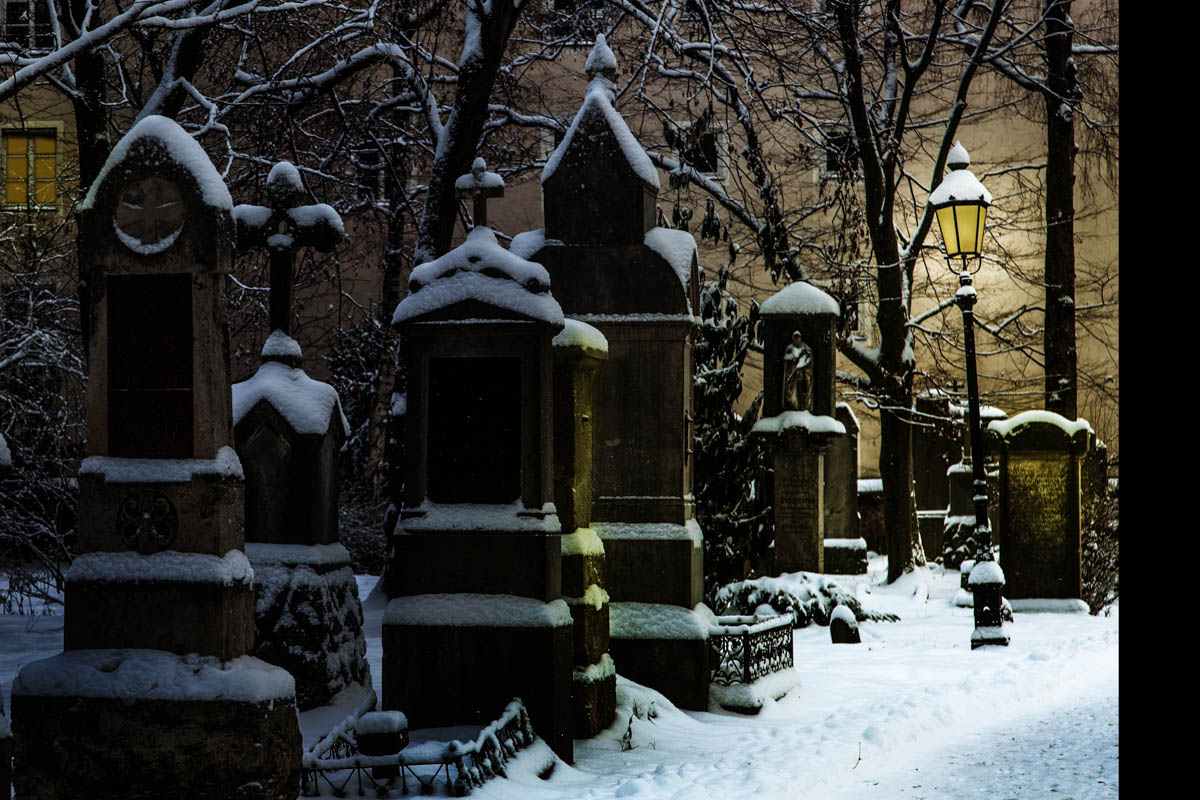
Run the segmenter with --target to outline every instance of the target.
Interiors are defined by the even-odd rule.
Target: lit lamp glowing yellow
[[[951,170],[929,196],[929,202],[934,209],[945,246],[948,259],[961,258],[965,271],[967,259],[980,257],[986,214],[992,200],[991,194],[968,168],[970,162],[967,150],[957,141],[947,157],[947,165]]]
[[[948,260],[960,257],[962,264],[955,300],[962,313],[969,416],[968,420],[971,448],[972,488],[975,519],[973,534],[976,549],[974,565],[966,582],[972,593],[975,625],[970,641],[972,650],[986,645],[1007,646],[1011,640],[1002,616],[1005,579],[992,547],[988,507],[988,489],[985,471],[986,452],[980,415],[980,397],[974,337],[975,323],[973,309],[977,299],[971,271],[967,267],[967,261],[980,255],[987,208],[991,205],[992,196],[969,169],[969,154],[957,141],[947,157],[947,165],[951,170],[929,196],[929,203],[935,211],[942,234]]]

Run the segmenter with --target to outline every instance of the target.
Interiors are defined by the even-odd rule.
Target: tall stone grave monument
[[[605,553],[602,541],[590,527],[592,508],[592,465],[594,421],[594,385],[597,372],[608,357],[608,341],[593,326],[568,318],[563,331],[554,338],[554,447],[555,503],[562,529],[562,593],[572,612],[574,633],[572,687],[572,727],[574,738],[589,738],[610,725],[614,716],[616,700],[616,673],[609,651],[610,628],[609,597],[605,587]]]
[[[1051,411],[1026,411],[1007,420],[989,423],[988,432],[1000,455],[999,530],[1000,565],[1007,581],[1005,595],[1019,611],[1019,600],[1032,598],[1074,600],[1074,607],[1080,610],[1082,591],[1082,486],[1081,465],[1093,434],[1090,424],[1081,418],[1072,422]]]
[[[561,527],[554,508],[552,385],[553,373],[552,339],[564,328],[562,309],[551,294],[547,270],[500,247],[492,230],[477,225],[461,246],[412,270],[408,295],[397,307],[392,321],[402,338],[408,378],[406,481],[386,587],[391,599],[383,620],[383,701],[385,708],[403,710],[413,728],[490,722],[515,695],[526,703],[535,730],[563,760],[572,761],[571,710],[572,617],[561,595]]]
[[[89,357],[87,457],[80,468],[79,556],[66,574],[64,654],[25,666],[14,682],[15,784],[20,798],[186,796],[200,798],[295,798],[299,780],[300,748],[293,679],[286,671],[247,655],[254,641],[252,573],[243,546],[243,473],[232,443],[224,280],[231,267],[233,227],[230,195],[202,148],[172,120],[152,115],[138,123],[115,147],[80,208],[80,257]]]
[[[348,552],[338,541],[338,453],[350,430],[334,387],[310,378],[303,369],[301,347],[291,336],[291,299],[293,255],[303,245],[327,252],[345,237],[340,217],[329,205],[310,203],[295,166],[285,161],[273,166],[266,179],[270,207],[244,204],[234,207],[239,252],[265,246],[271,258],[271,322],[275,326],[262,349],[262,365],[250,379],[232,385],[234,441],[246,475],[245,507],[246,553],[255,571],[255,656],[286,669],[296,678],[298,707],[303,710],[328,703],[339,691],[353,684],[370,686],[361,606]]]
[[[615,107],[617,61],[601,34],[587,60],[588,83],[585,98],[565,136],[547,162],[542,174],[545,229],[516,236],[512,249],[547,268],[564,311],[600,330],[609,343],[609,358],[595,386],[592,527],[603,543],[610,608],[610,650],[623,675],[659,690],[683,708],[707,708],[707,623],[671,625],[666,620],[691,611],[703,599],[702,535],[693,515],[691,444],[693,344],[699,298],[695,240],[688,233],[654,226],[659,175]],[[668,634],[688,630],[686,640]]]
[[[760,312],[764,347],[763,414],[752,430],[774,453],[773,509],[775,528],[774,567],[775,573],[799,571],[824,572],[826,453],[833,439],[846,436],[845,426],[835,418],[834,382],[836,361],[835,332],[839,306],[831,296],[806,281],[789,285],[764,302]],[[859,549],[865,559],[865,540]]]

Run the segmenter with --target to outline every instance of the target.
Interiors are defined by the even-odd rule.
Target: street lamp
[[[975,519],[976,563],[968,579],[973,595],[975,628],[971,637],[971,649],[986,645],[1008,645],[1010,638],[1003,625],[1001,611],[1004,575],[992,552],[985,467],[985,445],[981,425],[974,334],[973,308],[977,299],[971,275],[979,269],[986,212],[992,198],[989,192],[969,169],[969,155],[957,141],[946,159],[950,171],[930,195],[929,202],[935,212],[945,245],[947,261],[960,278],[955,300],[963,315]],[[952,259],[960,259],[959,268],[955,267]],[[973,259],[975,263],[974,271],[968,266]]]

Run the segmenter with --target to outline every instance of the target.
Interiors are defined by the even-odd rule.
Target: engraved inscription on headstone
[[[1007,536],[1001,555],[1010,590],[1016,596],[1024,596],[1024,589],[1036,590],[1038,596],[1075,597],[1076,588],[1066,585],[1064,577],[1078,561],[1079,541],[1068,532],[1072,524],[1065,513],[1072,489],[1071,471],[1078,468],[1073,459],[1060,457],[1039,458],[1013,454],[1008,461],[1008,490],[1014,501],[1008,507],[1009,520]]]
[[[775,497],[776,567],[783,571],[807,570],[820,572],[822,563],[823,531],[823,511],[820,487],[823,479],[823,454],[811,452],[797,453],[784,450],[775,454]]]

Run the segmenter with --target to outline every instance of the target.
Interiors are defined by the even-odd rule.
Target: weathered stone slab
[[[211,659],[184,658],[143,650],[110,650],[61,655],[25,666],[13,685],[15,790],[18,797],[43,800],[77,797],[93,800],[148,800],[174,796],[205,800],[294,800],[299,790],[301,745],[290,675],[252,658],[221,664]]]
[[[610,604],[610,651],[623,676],[659,691],[678,707],[690,710],[707,710],[710,666],[708,616],[677,606],[632,602]]]
[[[703,599],[703,561],[702,538],[698,524],[692,519],[685,526],[662,523],[626,523],[594,522],[593,527],[603,542],[605,551],[606,589],[614,601],[671,604],[689,609]]]
[[[1030,411],[988,426],[993,442],[999,444],[1001,461],[999,530],[1000,562],[1006,582],[1005,595],[1010,598],[1080,598],[1082,594],[1082,507],[1080,462],[1090,444],[1091,427],[1083,419],[1072,422],[1052,412]]]

